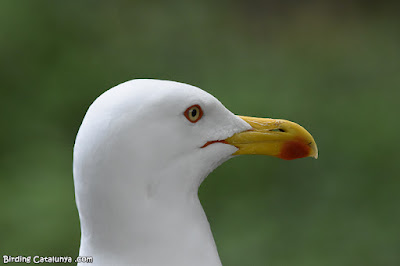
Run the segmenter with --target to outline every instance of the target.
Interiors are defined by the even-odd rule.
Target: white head
[[[298,125],[284,120],[258,119],[236,116],[228,110],[213,96],[198,88],[177,82],[156,80],[132,80],[119,85],[102,94],[90,107],[79,130],[74,149],[74,176],[76,199],[81,222],[82,234],[80,255],[94,255],[94,263],[103,265],[123,263],[139,265],[221,265],[208,223],[197,197],[198,187],[209,173],[234,154],[266,154],[288,159],[316,155],[316,145],[310,134]]]

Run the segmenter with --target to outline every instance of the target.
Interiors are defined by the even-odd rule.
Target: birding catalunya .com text
[[[67,256],[61,257],[53,256],[47,257],[35,255],[36,256],[15,256],[3,255],[3,262],[4,264],[13,263],[21,263],[28,264],[33,263],[35,264],[48,263],[52,264],[57,263],[93,263],[93,257],[89,256],[80,256],[75,259],[71,257]]]

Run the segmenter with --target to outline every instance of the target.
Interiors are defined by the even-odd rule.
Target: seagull
[[[248,154],[259,154],[273,156],[288,160],[306,157],[318,158],[317,146],[311,134],[298,124],[286,120],[240,116],[235,115],[210,94],[194,86],[172,81],[149,79],[134,79],[113,87],[98,97],[89,108],[79,129],[74,146],[73,163],[74,186],[81,227],[81,239],[79,255],[92,257],[93,265],[177,266],[221,266],[221,263],[208,221],[198,197],[198,188],[210,172],[227,160],[237,155]]]

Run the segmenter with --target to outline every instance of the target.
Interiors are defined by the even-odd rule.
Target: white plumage
[[[259,154],[270,155],[286,159],[294,159],[310,156],[316,158],[318,154],[314,139],[304,128],[290,121],[236,116],[228,110],[213,96],[196,87],[171,81],[149,80],[132,80],[119,85],[102,94],[89,108],[80,128],[75,142],[73,167],[76,199],[81,223],[81,237],[80,256],[93,256],[93,265],[179,266],[217,266],[221,264],[208,222],[198,198],[198,189],[205,177],[219,165],[234,155],[241,154]]]
[[[226,139],[234,134],[251,128],[247,123],[230,112],[213,96],[196,87],[176,82],[155,80],[132,80],[119,85],[102,94],[90,107],[83,121],[76,139],[74,151],[74,178],[77,204],[82,228],[80,256],[93,256],[94,265],[115,265],[119,264],[157,266],[162,265],[181,266],[204,266],[221,265],[208,222],[198,198],[198,188],[204,178],[220,164],[229,158],[238,149],[233,146],[221,143],[216,143],[205,148],[200,148],[209,141]],[[196,123],[192,123],[182,114],[188,107],[195,104],[201,105],[205,115]]]

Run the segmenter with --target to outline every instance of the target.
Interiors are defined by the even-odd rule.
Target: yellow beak
[[[301,126],[295,123],[286,120],[265,118],[258,118],[252,117],[238,116],[252,126],[251,130],[237,133],[225,140],[226,143],[233,145],[239,149],[232,155],[255,154],[268,155],[278,157],[287,160],[289,160],[306,157],[311,157],[318,158],[318,150],[314,139],[310,133]]]

